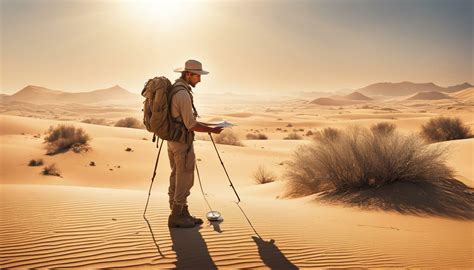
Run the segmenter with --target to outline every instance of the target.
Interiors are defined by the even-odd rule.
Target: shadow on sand
[[[155,238],[153,231],[148,219],[144,216],[143,217],[147,224],[151,235],[154,243],[156,247],[158,252],[161,257],[165,257],[162,253],[160,249],[159,245],[156,239]]]
[[[173,245],[172,248],[175,252],[177,257],[176,266],[177,269],[217,269],[210,255],[206,244],[200,232],[201,227],[196,227],[187,229],[173,228],[169,229]]]
[[[271,269],[299,269],[295,265],[291,263],[279,249],[275,244],[275,242],[273,239],[266,241],[261,238],[254,236],[251,237],[255,242],[257,244],[259,255],[264,264]]]
[[[408,182],[397,182],[378,188],[373,188],[362,190],[334,193],[326,193],[319,198],[323,201],[337,203],[342,203],[351,206],[356,206],[371,209],[378,209],[392,211],[396,211],[403,214],[410,214],[422,216],[433,215],[459,219],[474,220],[474,189],[455,179],[446,179],[448,180],[430,183],[422,182],[418,183]]]

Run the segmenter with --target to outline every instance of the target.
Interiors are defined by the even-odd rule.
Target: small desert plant
[[[264,184],[268,183],[273,182],[277,179],[276,178],[274,174],[266,170],[264,166],[259,166],[253,175],[255,182],[257,182],[259,184]]]
[[[262,133],[254,134],[250,133],[246,135],[246,138],[249,140],[266,140],[268,139],[267,135],[266,135]]]
[[[115,127],[123,127],[139,129],[144,129],[145,127],[143,123],[137,119],[132,117],[128,117],[123,119],[118,120],[115,124]]]
[[[371,128],[370,128],[373,133],[386,134],[390,134],[396,130],[396,125],[388,122],[381,122],[371,126]]]
[[[378,187],[395,182],[434,182],[453,178],[453,172],[445,164],[446,148],[440,145],[428,147],[420,138],[414,135],[404,136],[395,131],[391,133],[374,133],[366,128],[353,128],[340,133],[337,137],[333,137],[331,133],[327,133],[310,145],[301,146],[295,152],[293,158],[288,164],[288,169],[286,175],[290,181],[290,195],[307,195],[324,191],[342,191],[357,190],[363,188]]]
[[[314,134],[310,129],[308,132],[307,130],[306,136],[313,136]]]
[[[288,127],[292,127],[294,126],[290,123],[289,123],[285,126]]]
[[[41,159],[32,159],[31,161],[30,159],[28,166],[39,166],[43,165],[43,160]]]
[[[438,117],[429,120],[429,122],[422,126],[421,134],[427,141],[432,142],[437,142],[451,140],[471,138],[473,135],[469,127],[464,124],[459,118]]]
[[[129,147],[128,147],[124,150],[128,152],[133,152],[133,149]]]
[[[302,135],[301,137],[298,133],[292,132],[294,133],[290,133],[285,137],[282,139],[286,140],[298,140],[302,139]]]
[[[94,161],[90,161],[89,166],[96,166],[95,162]]]
[[[314,139],[317,141],[328,141],[326,140],[332,141],[336,140],[340,137],[341,133],[342,132],[338,129],[328,127],[326,128],[325,128],[321,131],[319,131],[315,134]]]
[[[52,164],[44,167],[42,173],[44,175],[48,175],[61,177],[60,171],[56,166],[54,163]]]
[[[88,118],[90,119],[85,119],[80,122],[85,123],[99,125],[103,125],[107,126],[108,124],[107,120],[106,119],[98,118]]]
[[[88,146],[87,142],[90,140],[90,136],[81,128],[77,128],[71,125],[62,125],[62,124],[55,127],[50,126],[50,127],[46,133],[46,137],[44,139],[47,144],[47,154],[52,155],[65,152],[71,149],[76,153],[88,150]]]
[[[230,130],[224,130],[219,134],[215,136],[214,141],[219,144],[233,145],[236,146],[243,146],[242,142],[236,134]]]

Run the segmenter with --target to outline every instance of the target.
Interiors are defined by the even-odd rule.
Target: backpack
[[[154,133],[153,142],[156,135],[163,140],[174,141],[182,143],[191,143],[194,136],[191,136],[183,123],[172,118],[171,113],[171,98],[179,91],[186,90],[186,88],[173,85],[171,83],[167,78],[162,76],[163,77],[156,77],[147,81],[141,93],[145,98],[143,110],[144,114],[143,119],[143,123],[148,131]]]

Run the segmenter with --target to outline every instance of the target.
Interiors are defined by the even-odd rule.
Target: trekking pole
[[[222,160],[220,156],[217,148],[214,141],[212,136],[210,132],[208,132],[209,135],[213,144],[220,161],[223,168],[232,188],[237,197],[238,201],[236,203],[238,204],[240,202],[240,198],[236,190],[233,185]]]
[[[156,172],[159,159],[162,147],[163,141],[165,140],[161,140],[161,144],[160,144],[157,156],[155,163],[153,175],[151,181],[150,188],[149,186],[148,196],[145,208],[143,214],[143,216],[146,220],[145,216],[147,209],[151,193],[151,191],[155,176],[156,176]],[[156,145],[157,149],[158,148],[159,138],[158,139]]]
[[[213,211],[206,197],[206,193],[205,195],[202,185],[200,176],[197,164],[196,162],[196,170],[199,182],[200,187],[203,197],[211,212],[213,212]]]

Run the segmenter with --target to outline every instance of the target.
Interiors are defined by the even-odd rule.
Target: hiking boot
[[[190,215],[188,208],[188,207],[189,206],[185,205],[183,210],[184,214],[192,220],[193,220],[194,223],[199,225],[202,224],[203,224],[203,220]]]
[[[173,228],[191,228],[195,226],[195,222],[191,218],[186,215],[184,210],[185,206],[184,205],[180,205],[174,204],[173,207],[171,215],[169,216],[168,223],[168,227]]]

